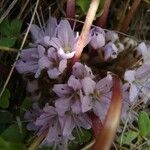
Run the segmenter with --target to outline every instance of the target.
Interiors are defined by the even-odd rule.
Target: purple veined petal
[[[30,33],[31,31],[33,41],[35,41],[35,42],[40,39],[44,37],[44,31],[40,29],[37,25],[33,24],[32,24],[30,29]]]
[[[82,111],[83,113],[88,111],[92,109],[93,105],[92,102],[92,98],[91,100],[90,96],[83,96],[85,97],[81,98],[81,105]]]
[[[70,102],[70,98],[59,98],[59,99],[55,101],[55,106],[57,111],[60,116],[63,116],[67,110],[68,111],[70,108],[70,104],[71,106]]]
[[[135,80],[135,76],[136,72],[133,70],[127,70],[124,75],[124,80],[129,81],[127,82],[131,83]]]
[[[85,129],[90,129],[92,124],[91,120],[90,119],[87,114],[82,114],[78,116],[79,121],[78,122],[79,126],[83,127]]]
[[[104,78],[99,81],[96,85],[96,89],[101,91],[102,92],[107,92],[111,90],[112,86],[112,79],[111,78],[107,76],[107,77]]]
[[[130,102],[133,102],[137,99],[139,91],[138,87],[134,84],[131,84],[130,88],[129,95]]]
[[[82,86],[79,80],[77,79],[76,79],[72,74],[68,80],[68,86],[72,88],[76,91],[76,90],[80,90],[82,87]]]
[[[94,49],[98,49],[104,46],[105,44],[105,36],[104,38],[105,34],[105,31],[104,33],[103,29],[96,27],[97,28],[93,28],[90,30],[90,34],[91,38],[90,44]]]
[[[69,20],[61,20],[58,26],[58,38],[62,40],[63,41],[65,42],[63,43],[70,43],[74,41],[74,35],[73,30],[72,30],[70,25],[68,21]]]
[[[78,114],[82,112],[81,107],[81,102],[78,100],[74,100],[74,101],[71,105],[72,111],[73,113]]]
[[[49,69],[47,72],[49,77],[52,79],[56,79],[61,73],[57,68],[52,68],[54,69]]]
[[[71,91],[70,86],[69,88],[67,84],[55,84],[53,90],[59,97],[64,97],[68,96],[66,97],[70,96],[71,92],[72,94],[72,89]]]
[[[63,128],[63,136],[69,136],[74,128],[75,128],[75,123],[74,123],[71,115],[65,115],[63,118],[64,122],[63,120],[62,130]]]
[[[43,44],[48,47],[49,45],[50,47],[50,37],[49,36],[45,36],[44,38],[43,36]]]
[[[143,56],[147,54],[148,50],[146,44],[143,42],[139,44],[135,49],[137,50],[137,54],[138,56],[141,55]]]
[[[59,49],[58,50],[58,54],[64,59],[69,59],[73,57],[75,53],[75,51],[65,53],[63,49],[61,48]]]
[[[104,59],[106,62],[109,58],[113,58],[113,59],[117,57],[118,53],[118,49],[115,45],[114,43],[110,42],[109,43],[105,45],[103,49],[104,53]]]
[[[61,73],[63,73],[63,72],[67,66],[67,61],[68,60],[64,59],[60,61],[59,66],[58,68]]]
[[[86,78],[82,79],[81,83],[82,83],[83,90],[85,94],[85,95],[89,95],[89,94],[93,93],[96,85],[96,82],[94,81],[89,77],[84,77]]]
[[[136,70],[136,74],[135,75],[137,79],[142,80],[147,80],[147,79],[150,75],[150,64],[144,64]]]
[[[43,46],[39,45],[38,44],[38,48],[39,58],[44,56],[45,50],[45,48]]]
[[[49,18],[46,29],[46,34],[51,38],[54,36],[56,36],[56,32],[57,22],[56,18],[52,17],[49,17]]]
[[[91,68],[90,68],[86,65],[84,65],[86,72],[86,76],[92,78],[92,79],[96,76],[94,76],[92,71]]]
[[[62,42],[61,40],[55,37],[53,37],[50,42],[50,45],[57,49],[57,50],[61,48],[62,48],[63,43]]]
[[[56,49],[52,47],[51,46],[48,50],[48,56],[50,61],[57,60],[58,60],[58,57]]]
[[[21,60],[18,60],[16,65],[16,69],[19,73],[23,74],[24,72],[24,74],[29,73],[36,73],[36,72],[38,68],[38,64],[36,63],[31,63],[33,62],[29,63],[26,63]]]
[[[40,58],[38,62],[39,68],[42,69],[49,68],[50,64],[48,57],[44,56]]]
[[[32,58],[32,54],[37,54],[37,48],[30,48],[28,49],[24,49],[21,51],[20,58],[26,61],[30,61],[34,58]]]
[[[107,101],[101,100],[100,101],[96,100],[94,101],[93,102],[93,110],[95,114],[99,117],[102,122],[104,121],[109,107],[109,103]]]

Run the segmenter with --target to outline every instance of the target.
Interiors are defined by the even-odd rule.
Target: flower
[[[89,77],[93,79],[94,77],[94,76],[91,69],[86,65],[84,65],[78,62],[76,62],[73,66],[72,71],[73,69],[72,73],[76,78],[81,80],[85,78],[85,77]]]
[[[112,31],[107,31],[105,35],[106,41],[108,42],[112,42],[112,43],[116,42],[119,38],[118,34],[116,32]]]
[[[22,50],[20,55],[20,59],[17,61],[16,66],[17,71],[22,74],[32,73],[35,74],[36,79],[40,74],[40,71],[44,68],[40,68],[40,65],[39,67],[38,63],[40,59],[41,58],[43,57],[45,52],[45,48],[43,46],[39,45],[38,46],[37,48],[31,48]]]
[[[60,122],[63,130],[62,131],[63,136],[65,136],[65,137],[70,135],[72,132],[75,127],[77,130],[78,132],[78,130],[81,131],[81,127],[85,129],[90,129],[91,127],[91,121],[87,115],[87,114],[82,113],[80,114],[75,114],[70,111],[69,111],[65,113],[66,114],[61,117],[60,118]]]
[[[32,24],[30,30],[30,31],[32,35],[32,38],[35,44],[42,44],[44,46],[49,46],[51,38],[56,36],[56,32],[57,22],[56,18],[51,17],[50,16],[45,30],[43,27],[42,29],[37,26],[38,25]]]
[[[114,43],[110,42],[108,43],[103,47],[104,55],[104,60],[106,61],[111,58],[113,58],[111,59],[117,58],[118,53],[118,49],[115,45]]]
[[[48,52],[47,56],[42,57],[39,61],[39,63],[38,63],[40,67],[39,68],[43,69],[43,68],[47,70],[48,75],[51,79],[55,79],[56,78],[61,74],[62,74],[65,69],[67,66],[67,60],[60,57],[57,53],[56,48],[55,50],[52,46],[50,49],[49,47],[47,54]]]
[[[81,104],[80,100],[81,90],[82,87],[80,81],[76,79],[72,74],[69,79],[67,84],[55,84],[53,90],[59,97],[60,98],[56,100],[55,105],[57,110],[60,115],[63,115],[66,111],[70,111],[71,110],[73,112],[77,114],[81,113]]]
[[[43,111],[42,110],[38,105],[39,104],[35,103],[32,105],[32,109],[28,111],[26,111],[24,116],[25,120],[29,121],[28,122],[27,127],[28,130],[37,131],[38,131],[39,127],[38,128],[35,124],[35,120],[38,119],[36,118],[40,116]]]
[[[60,123],[58,114],[55,108],[56,107],[49,106],[47,103],[43,109],[43,113],[36,119],[35,125],[39,128],[38,135],[44,134],[44,132],[47,132],[46,136],[43,141],[42,144],[43,145],[53,146],[56,147],[58,146],[59,150],[60,148],[61,150],[62,146],[65,146],[66,142],[69,140],[73,139],[73,136],[70,134],[65,135],[67,136],[63,136],[62,131],[62,127]]]
[[[64,59],[68,59],[73,57],[75,53],[75,46],[77,39],[78,38],[74,36],[74,33],[68,21],[66,20],[61,20],[58,26],[57,27],[57,37],[53,37],[51,41],[51,45],[56,48],[59,55]]]
[[[81,99],[82,107],[82,111],[85,112],[86,112],[92,109],[97,116],[103,121],[104,121],[107,111],[108,110],[111,99],[112,91],[111,93],[112,82],[112,78],[109,74],[108,76],[102,79],[98,82],[97,83],[90,78],[85,78],[82,83],[83,84],[83,88],[84,94],[82,98]],[[90,83],[90,87],[89,85],[88,83]]]
[[[91,39],[89,44],[91,45],[93,49],[98,49],[104,46],[105,44],[105,34],[104,30],[99,27],[94,27],[96,28],[92,28],[90,31],[90,37]]]

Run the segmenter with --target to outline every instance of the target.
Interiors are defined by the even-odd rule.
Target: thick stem
[[[93,150],[109,150],[110,148],[115,135],[116,131],[120,118],[122,103],[122,95],[121,84],[119,78],[117,76],[113,75],[113,84],[112,99],[108,112],[106,118],[104,122],[104,124],[99,134],[96,138],[96,141],[93,147]]]
[[[75,0],[67,0],[66,13],[67,18],[75,19]],[[74,22],[73,20],[69,20],[70,23],[73,28]]]
[[[79,37],[78,41],[75,48],[76,52],[72,62],[72,65],[79,60],[80,57],[84,47],[85,47],[86,43],[87,43],[89,31],[91,27],[93,21],[97,10],[99,5],[100,0],[92,0],[88,11],[84,25],[82,29],[81,34]]]
[[[104,8],[104,12],[103,13],[97,20],[95,24],[98,26],[103,27],[101,28],[105,28],[107,24],[108,17],[110,5],[111,4],[111,0],[105,0]]]
[[[120,31],[126,33],[128,30],[129,26],[134,14],[138,7],[141,1],[142,0],[134,0],[134,1],[127,15],[123,21],[122,26]]]

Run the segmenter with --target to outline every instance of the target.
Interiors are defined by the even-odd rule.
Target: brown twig
[[[120,30],[122,32],[126,33],[128,30],[129,25],[132,19],[134,14],[138,7],[141,1],[142,0],[134,0],[134,1],[130,9],[131,10],[129,10],[127,15],[123,21],[122,26]]]
[[[109,150],[111,146],[117,128],[120,118],[122,103],[122,97],[121,84],[119,78],[117,76],[113,75],[113,89],[112,100],[107,114],[106,118],[104,122],[103,128],[101,130],[99,134],[96,138],[96,141],[93,147],[93,150]]]
[[[111,0],[105,0],[104,8],[104,12],[103,13],[97,20],[95,24],[98,26],[105,28],[107,24],[107,20],[109,12],[110,4],[111,4]]]
[[[76,52],[72,62],[72,65],[79,60],[80,57],[84,47],[85,47],[86,43],[87,43],[89,31],[91,27],[93,21],[97,10],[99,5],[100,0],[92,0],[88,11],[87,14],[85,22],[81,32],[81,36],[80,34],[79,39],[77,43],[75,48],[76,50]]]
[[[75,19],[75,0],[67,0],[66,13],[66,15],[68,18]],[[75,21],[70,20],[69,21],[70,23],[73,28],[74,22]]]

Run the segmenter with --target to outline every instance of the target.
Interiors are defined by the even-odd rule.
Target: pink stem
[[[90,29],[95,16],[96,12],[97,11],[100,0],[91,0],[91,3],[88,11],[87,14],[85,22],[81,32],[81,35],[80,35],[75,48],[76,52],[72,62],[72,65],[79,60],[80,57],[84,47],[85,47],[86,44],[88,39],[89,31]]]
[[[102,128],[99,133],[100,134],[96,137],[96,141],[93,147],[93,150],[109,150],[111,146],[113,140],[119,123],[121,111],[122,103],[122,95],[121,84],[119,78],[117,76],[113,75],[113,86],[112,99],[107,115],[105,119],[104,124]]]

